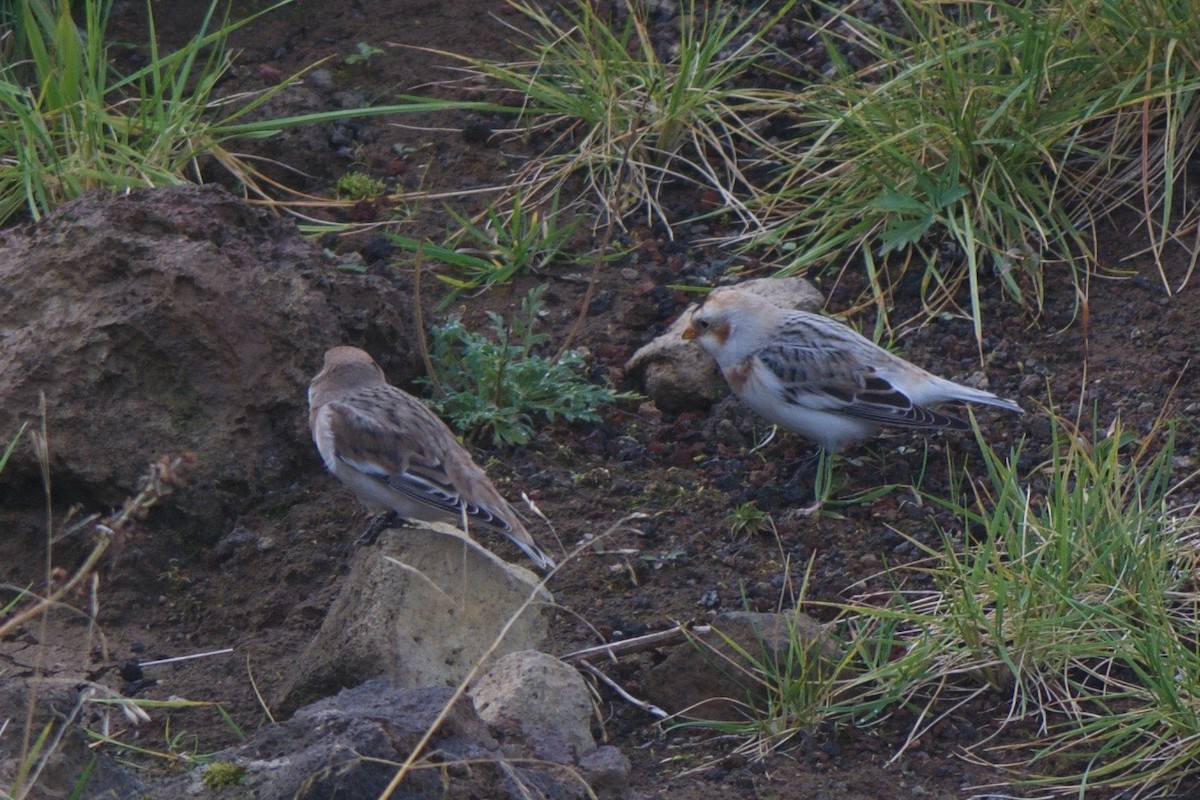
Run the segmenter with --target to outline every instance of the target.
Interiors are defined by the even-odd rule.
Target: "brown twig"
[[[614,661],[623,655],[645,651],[686,640],[689,635],[703,636],[709,633],[710,626],[695,626],[690,622],[679,624],[672,628],[632,638],[585,648],[571,652],[560,657],[565,662],[581,661],[596,655],[605,655]]]
[[[421,284],[424,244],[422,243],[416,250],[413,290],[414,294],[414,314],[417,340],[421,356],[434,392],[439,397],[442,393],[442,388],[430,356],[424,322],[424,317],[421,299]]]
[[[591,274],[582,302],[579,314],[554,358],[555,363],[569,350],[570,346],[580,332],[585,321],[598,279],[600,269],[612,239],[614,228],[620,216],[619,208],[610,208],[606,231],[595,257]],[[619,198],[630,156],[630,148],[627,147],[623,153],[621,162],[618,166],[614,183],[613,195]]]

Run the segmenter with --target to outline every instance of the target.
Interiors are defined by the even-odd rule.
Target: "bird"
[[[506,536],[543,571],[553,570],[556,564],[536,543],[519,518],[446,424],[417,398],[388,383],[381,368],[367,352],[356,347],[338,346],[326,351],[322,367],[309,386],[310,429],[317,448],[328,470],[352,490],[360,502],[372,510],[390,511],[415,520],[475,523]]]
[[[771,422],[815,442],[825,451],[838,454],[849,444],[867,439],[885,425],[921,429],[970,429],[964,420],[929,407],[945,402],[980,403],[1023,414],[1022,406],[984,390],[974,389],[934,375],[880,347],[839,321],[809,312],[784,309],[758,295],[734,286],[714,290],[692,314],[682,336],[699,343],[715,360],[734,393],[756,413]]]

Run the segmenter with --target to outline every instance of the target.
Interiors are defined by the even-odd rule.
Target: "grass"
[[[404,250],[421,253],[448,267],[454,274],[439,273],[437,278],[454,289],[443,299],[443,306],[453,300],[461,291],[507,284],[517,275],[540,272],[555,262],[572,262],[573,257],[569,250],[583,218],[560,210],[557,192],[540,208],[531,202],[518,189],[507,198],[487,206],[479,221],[452,210],[448,211],[458,226],[441,245],[389,232],[388,237]]]
[[[963,287],[977,338],[982,338],[981,286],[997,280],[1009,296],[1036,316],[1043,306],[1045,271],[1060,263],[1072,270],[1079,300],[1086,296],[1087,273],[1103,265],[1092,244],[1097,223],[1110,210],[1135,204],[1147,215],[1157,255],[1167,245],[1184,165],[1200,141],[1195,98],[1200,85],[1200,50],[1196,14],[1169,0],[1124,3],[1119,0],[1061,0],[1036,4],[964,2],[948,6],[899,0],[905,28],[899,35],[829,8],[839,24],[824,26],[834,77],[797,92],[795,134],[776,151],[783,168],[763,196],[769,205],[755,213],[770,221],[768,233],[757,238],[787,258],[784,273],[844,269],[860,263],[879,309],[886,315],[889,287],[910,266],[922,270],[921,286],[929,312],[957,308]],[[855,70],[839,53],[846,43],[865,49],[868,66]]]
[[[759,509],[753,500],[736,505],[725,517],[724,522],[734,536],[745,535],[751,535],[774,529],[774,525],[770,514]]]
[[[581,184],[579,196],[596,203],[618,218],[637,209],[647,222],[673,222],[661,203],[664,188],[677,184],[703,187],[713,192],[718,205],[752,227],[758,224],[747,200],[756,190],[746,176],[746,153],[764,152],[764,140],[753,124],[781,107],[779,93],[754,88],[742,77],[766,63],[765,33],[791,13],[792,0],[766,16],[761,8],[744,14],[686,3],[679,16],[676,47],[665,57],[652,41],[646,9],[629,2],[610,20],[591,3],[560,7],[552,13],[531,2],[513,0],[509,2],[533,30],[523,35],[525,60],[510,63],[466,58],[470,74],[481,75],[521,98],[520,123],[527,135],[546,141],[541,153],[514,177],[513,184],[528,196],[539,199]]]
[[[810,559],[799,586],[787,585],[789,610],[780,609],[785,635],[782,642],[771,645],[764,641],[758,648],[736,640],[714,628],[716,640],[711,643],[696,638],[693,642],[706,662],[719,665],[721,672],[743,688],[742,696],[726,698],[746,717],[744,721],[698,721],[677,723],[676,728],[704,727],[741,737],[738,753],[761,758],[785,746],[799,735],[815,733],[827,721],[838,718],[845,698],[848,674],[855,669],[857,657],[854,651],[840,648],[835,637],[819,630],[815,620],[805,620],[799,610],[807,597],[807,589],[816,554]]]
[[[1197,216],[1183,189],[1184,167],[1200,143],[1200,23],[1189,5],[1167,0],[1057,0],[1035,4],[968,0],[950,5],[898,0],[899,30],[857,19],[850,10],[817,4],[827,20],[813,31],[825,41],[830,74],[806,84],[773,73],[787,56],[771,47],[769,31],[793,12],[789,3],[776,12],[683,9],[671,48],[656,48],[646,12],[633,3],[608,17],[589,4],[552,14],[529,2],[514,0],[513,6],[530,24],[521,62],[463,59],[471,76],[486,76],[520,107],[521,130],[541,151],[511,177],[508,189],[534,201],[565,191],[621,220],[636,211],[646,223],[681,224],[663,205],[664,189],[686,187],[706,193],[712,201],[705,214],[724,216],[735,230],[724,238],[771,257],[784,274],[862,269],[868,294],[886,319],[892,289],[911,268],[919,271],[926,313],[957,312],[972,318],[977,339],[983,338],[982,287],[994,281],[1033,318],[1043,310],[1046,271],[1066,268],[1075,283],[1077,311],[1083,308],[1092,271],[1107,267],[1093,245],[1098,223],[1121,207],[1143,213],[1165,289],[1176,291],[1161,263],[1164,253]],[[867,66],[856,69],[842,52],[857,49]],[[776,85],[792,80],[791,90],[763,88],[765,75]],[[1190,246],[1190,275],[1199,251]]]
[[[1143,437],[1117,427],[1093,438],[1056,426],[1047,460],[1025,475],[1015,467],[1020,453],[996,454],[980,439],[985,469],[982,478],[956,473],[957,492],[950,498],[926,497],[959,520],[959,526],[945,531],[940,549],[914,542],[926,555],[921,563],[891,570],[893,586],[833,607],[847,659],[834,671],[796,671],[758,663],[756,673],[769,690],[741,730],[759,749],[822,723],[871,727],[905,708],[916,720],[898,755],[942,720],[964,706],[995,708],[992,735],[967,746],[968,757],[1011,772],[1013,782],[1052,795],[1084,794],[1089,790],[1119,790],[1138,797],[1167,796],[1200,772],[1200,590],[1200,517],[1196,505],[1178,507],[1174,500],[1186,481],[1173,480],[1174,430],[1160,424]],[[928,576],[923,589],[906,588],[905,575],[915,571]],[[988,745],[992,738],[1018,744]]]
[[[223,170],[245,195],[271,203],[312,201],[266,177],[251,158],[231,149],[237,141],[274,136],[285,129],[356,117],[417,113],[455,109],[498,113],[492,104],[403,98],[400,104],[253,120],[252,114],[303,76],[298,73],[261,92],[218,97],[215,89],[233,62],[225,43],[231,32],[291,2],[283,0],[239,21],[217,18],[218,1],[212,2],[197,34],[172,53],[158,51],[152,9],[147,5],[150,30],[147,65],[126,75],[116,74],[110,64],[107,26],[112,0],[84,0],[75,4],[53,0],[17,4],[13,52],[30,54],[27,59],[0,65],[0,225],[23,213],[36,220],[67,200],[96,189],[120,190],[204,181],[205,164]],[[72,13],[82,14],[79,24]]]

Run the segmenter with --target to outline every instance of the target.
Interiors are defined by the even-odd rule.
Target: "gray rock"
[[[243,780],[220,796],[274,800],[378,797],[452,698],[454,690],[444,687],[398,689],[377,679],[300,709],[290,720],[262,729],[245,743],[214,755],[214,762],[230,762],[246,769]],[[508,779],[499,767],[498,747],[467,701],[460,699],[437,727],[424,753],[437,752],[442,762],[473,760],[478,767],[448,774],[455,785],[489,797],[506,798],[514,795],[502,788]],[[445,797],[440,775],[423,758],[391,797],[409,800]],[[211,797],[215,794],[203,785],[204,766],[189,773],[154,782],[147,794],[158,797]]]
[[[510,653],[499,659],[475,684],[470,693],[477,712],[486,723],[498,725],[510,720],[518,727],[533,750],[549,760],[563,762],[554,739],[563,742],[571,762],[580,755],[593,751],[596,747],[590,727],[593,708],[588,688],[576,669],[548,654],[531,650]]]
[[[606,745],[597,748],[579,759],[579,766],[589,786],[601,800],[606,800],[626,797],[630,794],[629,783],[631,764],[628,758],[615,746]]]
[[[770,674],[800,676],[803,670],[822,670],[827,677],[841,662],[840,645],[819,622],[799,611],[784,613],[728,612],[713,619],[710,633],[698,641],[679,644],[672,648],[667,658],[650,670],[643,680],[641,688],[646,699],[665,709],[691,719],[741,721],[749,716],[748,707],[763,708],[765,698],[762,683],[755,677],[764,665]]]
[[[648,395],[660,410],[670,413],[708,408],[728,393],[728,388],[715,362],[698,343],[681,338],[696,305],[692,305],[674,322],[667,331],[635,352],[625,366],[626,375]],[[737,285],[742,288],[760,295],[783,308],[816,311],[824,305],[824,297],[806,278],[757,278]]]
[[[525,567],[508,564],[448,526],[428,522],[420,527],[389,529],[380,535],[377,546],[360,548],[352,560],[351,571],[316,636],[298,664],[277,705],[286,711],[375,677],[387,677],[396,687],[457,685],[484,655],[511,617],[533,596],[535,601],[528,605],[509,629],[494,655],[538,648],[547,635],[553,599],[544,588],[536,589],[539,579]]]
[[[306,80],[318,89],[325,90],[331,89],[334,85],[334,80],[332,72],[327,69],[321,68],[310,71],[307,75]]]
[[[394,383],[410,381],[419,371],[406,316],[410,300],[380,277],[339,273],[315,244],[301,236],[293,223],[237,199],[216,185],[90,195],[64,205],[37,223],[0,231],[0,441],[7,442],[21,421],[37,417],[39,392],[46,394],[51,470],[57,501],[97,508],[116,506],[132,492],[150,460],[191,450],[198,456],[191,483],[168,502],[184,519],[174,521],[175,534],[211,543],[224,533],[230,520],[263,496],[320,467],[307,430],[306,390],[327,346],[370,341]],[[42,507],[41,481],[32,447],[22,446],[0,476],[7,507]]]
[[[767,278],[753,279],[736,284],[736,288],[752,292],[770,301],[781,308],[816,312],[824,306],[825,299],[822,293],[807,279],[799,277],[786,277],[782,278]]]
[[[460,697],[450,705],[456,691],[447,687],[394,688],[380,678],[298,710],[290,720],[266,727],[239,746],[214,754],[214,760],[239,765],[246,771],[240,784],[221,790],[218,796],[262,800],[312,800],[378,798],[429,730],[433,732],[412,769],[390,797],[405,800],[439,800],[447,798],[582,800],[587,797],[619,798],[623,755],[597,751],[586,767],[572,763],[561,767],[543,762],[527,750],[500,745],[476,715],[468,698]],[[145,795],[164,798],[213,797],[214,793],[203,785],[204,766],[186,774],[162,779],[147,786]],[[581,773],[585,779],[595,778],[600,786],[592,796],[578,778]],[[434,724],[448,705],[449,710],[442,722]]]

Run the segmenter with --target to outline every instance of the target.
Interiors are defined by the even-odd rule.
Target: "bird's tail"
[[[943,379],[943,387],[946,391],[947,398],[970,403],[975,403],[993,406],[1017,413],[1024,413],[1024,409],[1016,402],[1003,398],[984,390],[975,389]]]
[[[519,531],[525,534],[525,538],[520,537],[517,530],[505,532],[511,541],[529,557],[542,572],[548,572],[556,567],[556,563],[533,542],[527,531]]]

